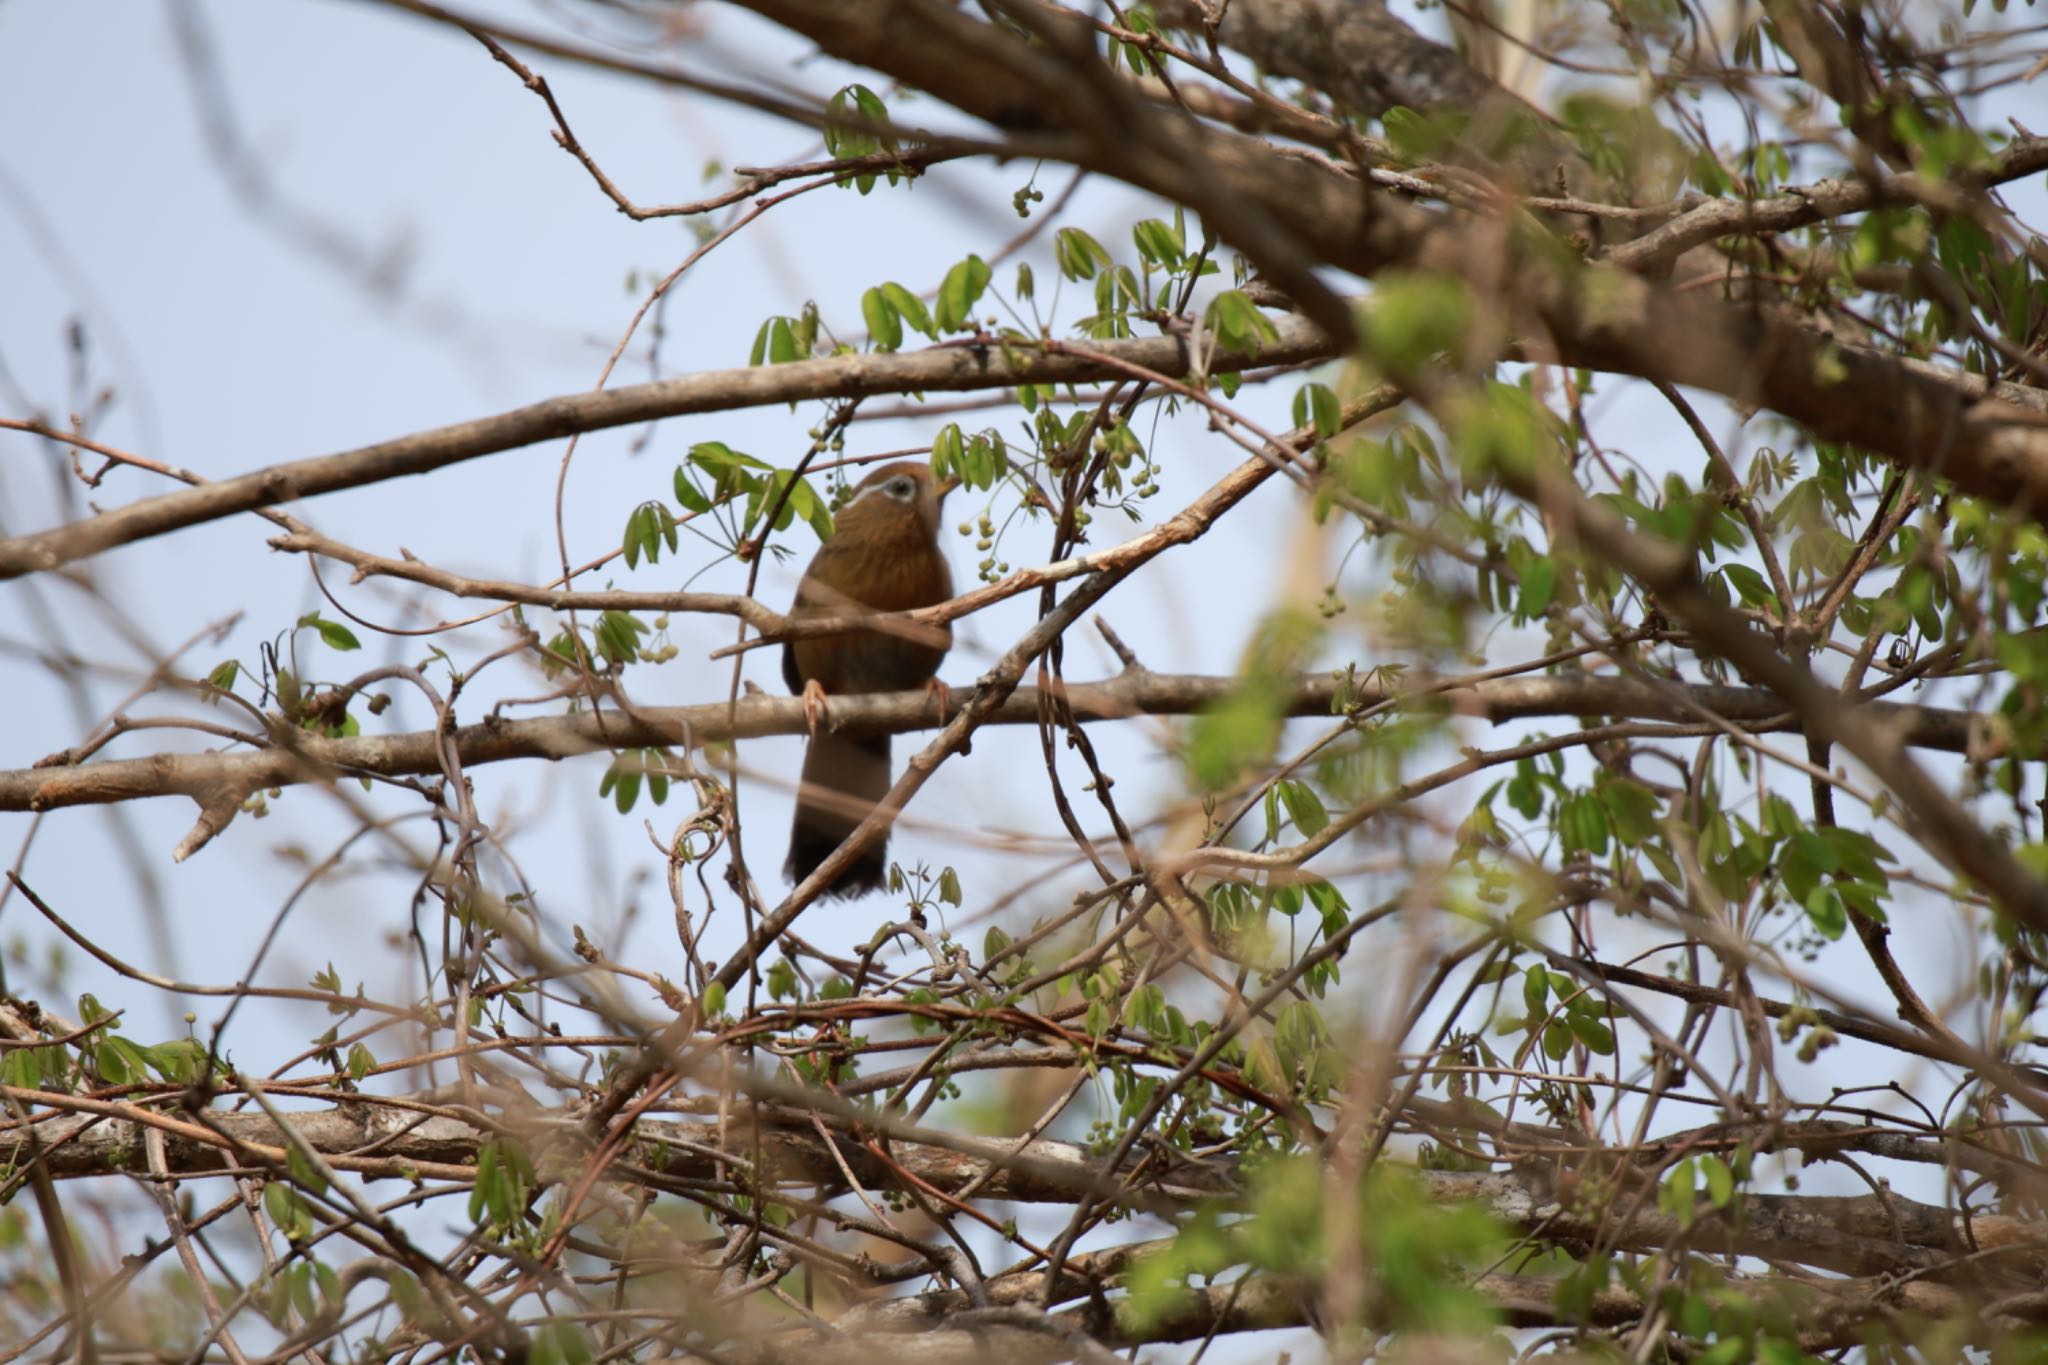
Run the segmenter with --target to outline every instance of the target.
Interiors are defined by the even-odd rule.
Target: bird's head
[[[936,480],[927,464],[916,461],[900,461],[876,468],[863,478],[846,504],[836,513],[836,534],[881,538],[919,532],[928,540],[937,541],[941,506],[945,495],[958,485],[958,477]]]

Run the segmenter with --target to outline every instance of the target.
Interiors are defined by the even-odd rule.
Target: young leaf
[[[878,286],[888,303],[908,326],[931,339],[937,339],[938,331],[926,306],[917,296],[900,284],[890,281]]]
[[[347,627],[339,623],[326,620],[315,612],[299,617],[297,624],[298,628],[312,627],[329,647],[344,652],[360,649],[360,641]]]
[[[990,267],[977,255],[971,255],[948,271],[939,291],[935,319],[940,330],[948,332],[963,330],[972,323],[974,305],[980,299],[991,277]]]
[[[899,348],[903,338],[902,319],[884,291],[878,287],[867,289],[862,298],[862,314],[875,349],[885,352],[893,352]]]

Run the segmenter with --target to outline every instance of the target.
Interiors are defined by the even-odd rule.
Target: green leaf
[[[1581,852],[1603,855],[1607,852],[1609,830],[1606,809],[1596,796],[1585,793],[1575,793],[1559,801],[1557,813],[1557,829],[1566,854]]]
[[[1292,421],[1297,428],[1312,427],[1319,438],[1334,436],[1341,428],[1341,404],[1335,393],[1327,384],[1309,382],[1297,391],[1293,403]]]
[[[290,1291],[291,1302],[302,1319],[313,1319],[319,1311],[319,1303],[316,1297],[311,1266],[302,1261],[291,1265],[284,1272]]]
[[[646,532],[646,508],[644,504],[633,509],[630,513],[622,535],[621,546],[627,568],[635,567],[642,549],[643,539]]]
[[[1816,887],[1804,898],[1803,907],[1814,930],[1829,941],[1840,939],[1846,930],[1848,922],[1848,911],[1839,891],[1832,885]]]
[[[1070,281],[1079,281],[1094,278],[1099,268],[1110,266],[1112,258],[1104,247],[1086,232],[1076,228],[1062,228],[1055,235],[1055,260],[1063,276]]]
[[[711,477],[715,497],[721,500],[743,493],[756,493],[761,485],[761,478],[750,471],[769,471],[772,466],[746,453],[734,450],[721,442],[714,441],[700,443],[690,448],[687,459]],[[678,477],[679,499],[681,484],[686,481]]]
[[[903,337],[902,320],[882,289],[877,287],[866,290],[862,300],[863,319],[870,333],[875,349],[885,352],[893,352],[900,347]]]
[[[962,433],[957,423],[948,423],[935,435],[931,449],[930,462],[934,478],[944,479],[959,470],[964,444]]]
[[[1529,819],[1537,819],[1543,808],[1543,787],[1533,763],[1527,759],[1518,760],[1516,774],[1508,783],[1505,790],[1509,804],[1516,812]]]
[[[1303,782],[1289,780],[1277,784],[1281,801],[1304,839],[1312,839],[1329,825],[1329,816],[1320,798],[1313,789]]]
[[[1682,1228],[1690,1226],[1696,1212],[1696,1158],[1687,1157],[1675,1164],[1660,1186],[1658,1200],[1660,1209],[1675,1218]]]
[[[197,1079],[206,1057],[206,1048],[195,1039],[188,1038],[169,1041],[144,1049],[147,1064],[165,1080],[178,1084],[189,1084]]]
[[[879,287],[888,303],[901,319],[912,328],[930,338],[937,339],[938,331],[925,305],[919,297],[900,284],[892,281],[884,283]]]
[[[1427,161],[1439,159],[1456,144],[1464,119],[1459,113],[1423,114],[1404,106],[1394,105],[1381,114],[1382,127],[1390,144],[1403,156],[1412,160]]]
[[[696,486],[683,465],[677,465],[674,476],[674,490],[677,502],[687,510],[700,515],[711,511],[712,503]]]
[[[1185,256],[1185,244],[1180,234],[1170,225],[1158,219],[1146,219],[1136,224],[1133,230],[1134,242],[1141,258],[1149,263],[1176,270],[1182,263]]]
[[[1763,609],[1774,609],[1776,605],[1775,595],[1761,573],[1745,565],[1732,563],[1723,567],[1721,572],[1746,606]]]
[[[788,505],[794,515],[810,525],[821,541],[831,538],[834,524],[832,514],[826,503],[807,479],[798,479],[790,488]]]
[[[1545,1027],[1542,1039],[1542,1048],[1546,1057],[1553,1062],[1562,1061],[1570,1052],[1574,1036],[1572,1028],[1563,1020],[1554,1020]]]
[[[977,255],[971,255],[950,269],[942,282],[938,297],[935,318],[938,328],[945,332],[964,330],[972,323],[974,306],[984,292],[991,277],[990,267]]]
[[[1732,1199],[1734,1191],[1734,1175],[1729,1165],[1717,1155],[1701,1155],[1699,1159],[1699,1168],[1705,1180],[1709,1202],[1717,1209],[1726,1208]]]
[[[315,612],[299,617],[297,624],[298,628],[312,627],[317,631],[324,643],[338,651],[352,651],[360,648],[360,641],[347,627],[339,623],[326,620]]]
[[[1572,1010],[1567,1015],[1566,1021],[1571,1031],[1589,1051],[1602,1056],[1612,1056],[1615,1052],[1615,1040],[1612,1030],[1598,1018]]]
[[[313,1274],[319,1288],[322,1299],[330,1307],[338,1307],[344,1300],[343,1286],[339,1275],[334,1269],[323,1262],[315,1261],[312,1265]]]
[[[1249,684],[1233,690],[1224,700],[1203,710],[1194,720],[1186,753],[1192,777],[1203,790],[1215,790],[1229,782],[1248,764],[1270,754],[1281,730],[1279,713],[1283,699],[1272,688]]]
[[[1205,310],[1205,323],[1226,349],[1240,353],[1249,353],[1278,340],[1277,328],[1243,291],[1233,289],[1219,292]]]
[[[133,1065],[132,1060],[118,1044],[124,1040],[108,1037],[100,1040],[94,1047],[94,1065],[101,1079],[110,1085],[125,1086],[141,1078],[141,1069]]]
[[[1657,835],[1660,797],[1646,785],[1626,778],[1603,779],[1598,785],[1598,793],[1607,813],[1609,825],[1616,839],[1626,846],[1639,846]]]
[[[392,1297],[393,1302],[407,1319],[415,1320],[419,1318],[425,1305],[424,1296],[417,1280],[411,1273],[386,1263],[385,1281]]]
[[[289,1146],[287,1150],[287,1169],[297,1184],[317,1194],[324,1194],[328,1187],[327,1179],[318,1167],[297,1146]]]
[[[1529,621],[1540,618],[1554,597],[1557,575],[1556,561],[1546,555],[1533,560],[1521,576],[1521,587],[1515,613],[1518,620]]]
[[[594,633],[598,653],[616,668],[624,666],[636,657],[639,646],[639,638],[648,631],[648,627],[627,612],[608,610],[601,614]]]
[[[827,105],[828,122],[823,130],[827,150],[834,158],[849,158],[870,155],[879,150],[896,151],[896,139],[878,130],[889,122],[886,105],[875,92],[862,84],[852,84],[834,93]],[[841,122],[854,117],[865,127],[847,127]],[[871,184],[873,177],[860,177]]]
[[[239,666],[236,661],[230,660],[217,665],[207,676],[207,681],[210,686],[223,691],[231,690],[239,672]]]
[[[1541,964],[1533,964],[1524,971],[1523,999],[1529,1020],[1532,1025],[1547,1013],[1549,982],[1548,974]]]
[[[267,1215],[274,1226],[293,1241],[301,1240],[311,1227],[311,1220],[298,1193],[283,1181],[273,1180],[265,1184],[262,1200]]]
[[[770,322],[768,344],[768,359],[771,364],[780,364],[792,362],[802,358],[803,354],[798,345],[789,319],[777,317]]]
[[[1471,311],[1470,293],[1462,282],[1452,276],[1419,272],[1402,272],[1385,275],[1373,290],[1372,303],[1364,315],[1366,339],[1374,358],[1397,377],[1416,372],[1439,354],[1457,347],[1465,335]]]
[[[616,809],[622,815],[629,813],[637,800],[644,775],[636,768],[614,765],[606,777]],[[604,788],[601,784],[600,796],[604,794]]]

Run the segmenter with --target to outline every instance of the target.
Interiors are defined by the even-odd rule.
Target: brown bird
[[[785,873],[794,886],[809,876],[882,800],[891,785],[889,735],[846,736],[819,729],[830,696],[932,687],[944,712],[946,691],[934,676],[952,640],[949,627],[940,626],[911,631],[864,630],[792,640],[784,646],[782,670],[791,692],[802,694],[812,733],[803,768]],[[938,541],[941,502],[958,480],[936,481],[927,465],[912,461],[888,464],[868,473],[836,516],[834,533],[818,550],[799,585],[790,615],[797,618],[913,610],[951,598],[951,573]],[[877,840],[822,893],[851,898],[882,888],[886,877],[886,840]]]

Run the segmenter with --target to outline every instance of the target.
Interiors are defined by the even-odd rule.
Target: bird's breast
[[[942,602],[952,595],[951,573],[942,553],[931,543],[876,544],[877,537],[848,536],[843,532],[822,548],[798,590],[795,614],[817,616],[855,613],[863,608],[875,611],[908,611]],[[829,694],[903,690],[922,686],[934,676],[950,644],[950,630],[944,630],[944,643],[907,638],[901,633],[868,630],[797,640],[790,644],[796,672],[803,679],[817,681]]]

